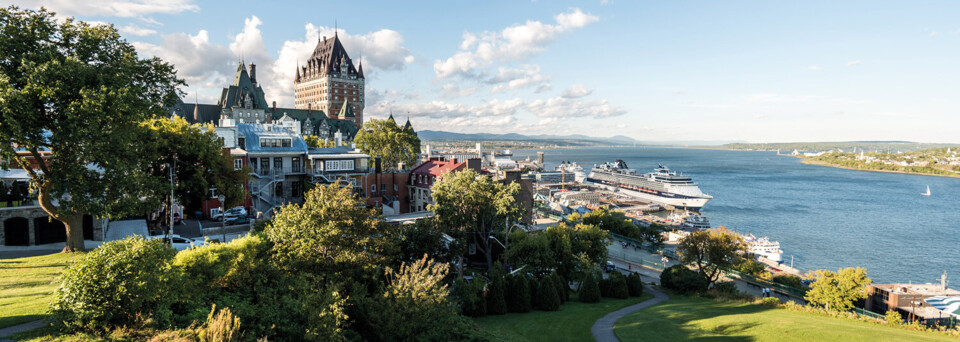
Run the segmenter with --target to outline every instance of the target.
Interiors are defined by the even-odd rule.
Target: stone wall
[[[48,218],[49,216],[43,209],[38,206],[35,205],[31,206],[7,207],[0,208],[0,246],[7,246],[7,228],[6,226],[8,222],[13,223],[11,219],[20,218],[26,219],[27,223],[28,237],[28,245],[35,245],[38,240],[36,223],[36,219],[41,218]],[[93,239],[99,241],[103,241],[103,228],[105,220],[94,219],[92,228],[93,232]]]

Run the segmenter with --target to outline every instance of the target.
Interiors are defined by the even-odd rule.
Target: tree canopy
[[[385,120],[371,119],[364,123],[354,139],[356,146],[365,153],[373,157],[381,157],[384,169],[396,169],[398,163],[402,162],[408,166],[413,166],[420,152],[420,139],[411,131],[402,129],[392,120]]]
[[[747,251],[747,246],[740,236],[723,227],[715,229],[696,231],[681,240],[677,250],[681,257],[681,262],[688,264],[692,263],[697,266],[699,274],[710,284],[716,281],[724,271],[732,269],[736,265],[740,263]]]
[[[855,268],[845,268],[834,272],[827,270],[816,270],[808,273],[805,278],[811,281],[810,288],[803,299],[814,305],[818,305],[833,311],[846,311],[852,309],[856,301],[867,297],[866,286],[871,284],[872,280],[868,276],[865,268],[859,267]]]
[[[142,121],[167,113],[167,108],[175,104],[183,81],[176,78],[174,67],[156,58],[140,60],[133,46],[124,40],[112,26],[88,24],[70,19],[56,21],[53,13],[42,9],[37,11],[9,7],[0,10],[0,142],[0,155],[13,166],[26,170],[39,193],[40,206],[52,217],[64,223],[67,230],[66,252],[83,250],[82,217],[87,214],[109,217],[144,210],[141,198],[150,196],[152,177],[143,171],[144,161],[139,143]]]

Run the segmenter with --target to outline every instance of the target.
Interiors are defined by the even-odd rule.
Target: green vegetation
[[[948,148],[929,149],[900,153],[881,152],[863,153],[863,159],[860,153],[847,153],[835,152],[825,153],[819,156],[807,157],[803,158],[804,163],[838,167],[859,170],[920,174],[941,176],[960,177],[960,162],[960,156],[956,151],[959,147],[952,147],[948,153]]]
[[[914,331],[873,323],[755,304],[739,302],[719,301],[702,298],[676,296],[661,304],[627,315],[615,325],[615,333],[622,341],[675,341],[699,339],[720,340],[781,341],[957,341],[944,335]]]
[[[415,166],[420,152],[420,140],[412,129],[405,127],[401,129],[393,119],[382,120],[369,119],[357,133],[354,142],[361,151],[373,157],[382,157],[382,168],[387,169],[396,169],[400,162],[408,166]]]
[[[706,282],[708,286],[719,279],[723,271],[730,270],[745,260],[743,256],[747,254],[747,245],[739,235],[721,226],[715,229],[696,231],[681,240],[676,252],[681,256],[680,261],[684,264],[692,264],[696,266],[698,272]]]
[[[817,270],[811,272],[805,277],[811,281],[810,289],[806,294],[804,298],[810,305],[822,307],[829,311],[847,311],[852,309],[855,302],[867,297],[866,286],[871,284],[872,280],[867,277],[866,269],[858,267],[841,269],[836,272],[825,270]]]
[[[54,254],[50,255],[0,260],[0,309],[0,328],[6,327],[39,319],[48,315],[48,304],[52,301],[54,292],[59,285],[57,278],[70,262],[84,255],[82,254]]]
[[[528,313],[481,317],[473,320],[483,329],[507,337],[513,337],[522,341],[593,341],[590,329],[594,322],[608,313],[652,298],[648,293],[643,296],[624,299],[613,299],[605,298],[596,303],[583,303],[574,298],[560,307],[559,311],[536,311]]]

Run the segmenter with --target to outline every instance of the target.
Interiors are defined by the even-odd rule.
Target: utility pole
[[[177,162],[176,155],[174,155],[173,162],[168,164],[170,171],[170,189],[169,212],[169,228],[167,236],[172,246],[172,240],[174,220],[174,208],[173,210],[174,202],[174,182],[176,162]]]
[[[225,213],[224,209],[225,207],[224,203],[225,197],[224,195],[220,195],[217,197],[220,203],[221,233],[221,243],[226,243],[225,232],[225,222],[226,220]]]

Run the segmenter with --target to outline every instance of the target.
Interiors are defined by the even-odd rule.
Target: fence
[[[805,296],[806,290],[793,287],[777,283],[764,279],[760,278],[734,270],[724,271],[725,276],[736,278],[749,282],[757,283],[762,285],[796,297],[802,298]]]
[[[881,320],[885,320],[885,315],[874,312],[860,308],[854,308],[853,311],[856,315],[872,318]]]

